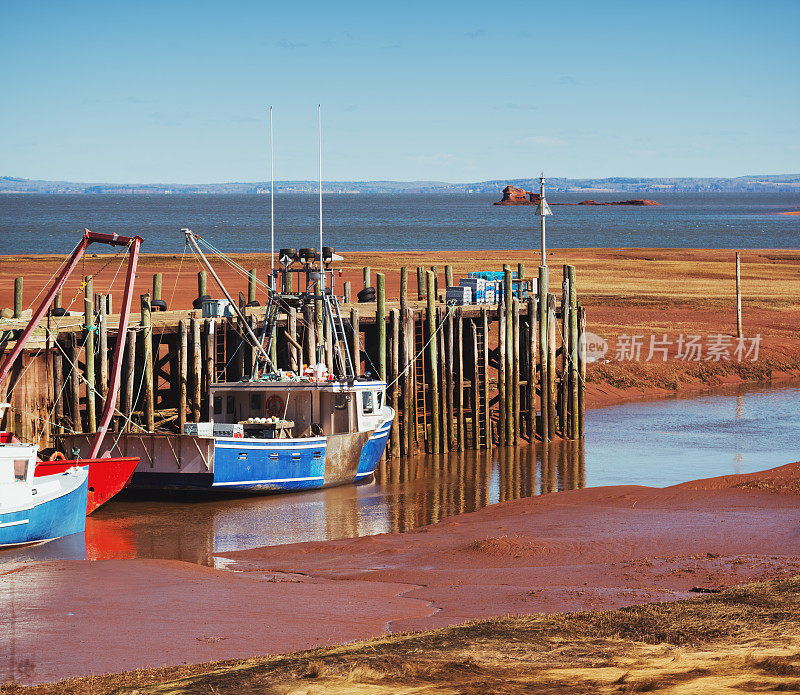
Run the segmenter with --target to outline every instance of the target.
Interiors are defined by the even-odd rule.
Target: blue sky
[[[247,2],[243,1],[31,2],[0,0],[0,174],[30,178],[123,182],[207,182],[264,180],[268,175],[267,106],[274,105],[276,176],[279,180],[317,177],[316,103],[323,103],[325,179],[472,181],[537,175],[543,168],[549,176],[732,176],[760,173],[792,173],[800,170],[800,1],[747,2],[459,2]]]

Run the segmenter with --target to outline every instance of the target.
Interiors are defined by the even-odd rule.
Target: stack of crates
[[[452,286],[446,288],[446,302],[449,303],[454,302],[459,305],[469,304],[473,303],[473,296],[472,289],[468,286]]]
[[[486,287],[487,283],[485,279],[481,278],[468,278],[459,279],[459,286],[462,288],[466,288],[471,291],[472,301],[471,303],[479,304],[486,303]]]
[[[504,290],[504,281],[505,275],[503,271],[473,271],[468,274],[468,278],[473,279],[483,279],[486,283],[485,287],[486,297],[485,302],[491,304],[498,304],[503,300]],[[517,271],[512,271],[512,279],[517,278]]]

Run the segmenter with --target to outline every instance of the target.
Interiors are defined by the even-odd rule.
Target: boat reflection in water
[[[298,493],[267,496],[232,496],[225,499],[193,493],[126,493],[120,500],[109,503],[87,520],[86,559],[129,557],[172,559],[207,565],[227,566],[216,554],[262,546],[353,537],[408,530],[439,521],[446,516],[470,512],[499,502],[585,486],[583,443],[577,442],[556,442],[545,448],[540,445],[457,453],[440,456],[421,455],[409,459],[381,461],[373,483]]]

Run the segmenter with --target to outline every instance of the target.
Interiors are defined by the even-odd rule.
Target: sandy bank
[[[328,542],[269,547],[229,554],[241,572],[208,569],[177,562],[150,561],[50,562],[4,569],[0,584],[1,625],[14,657],[2,661],[35,681],[50,681],[79,675],[285,652],[400,631],[429,629],[492,616],[603,609],[687,597],[695,587],[716,589],[733,584],[792,575],[800,571],[796,529],[800,515],[800,466],[800,462],[761,473],[702,480],[662,489],[628,486],[583,489],[504,503],[411,532]],[[52,649],[54,644],[73,644],[78,649]]]

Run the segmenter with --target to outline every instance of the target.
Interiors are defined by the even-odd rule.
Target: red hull
[[[64,471],[73,466],[89,466],[87,509],[87,516],[120,491],[128,484],[139,461],[138,458],[106,458],[71,460],[41,461],[36,463],[35,477],[56,474]]]

